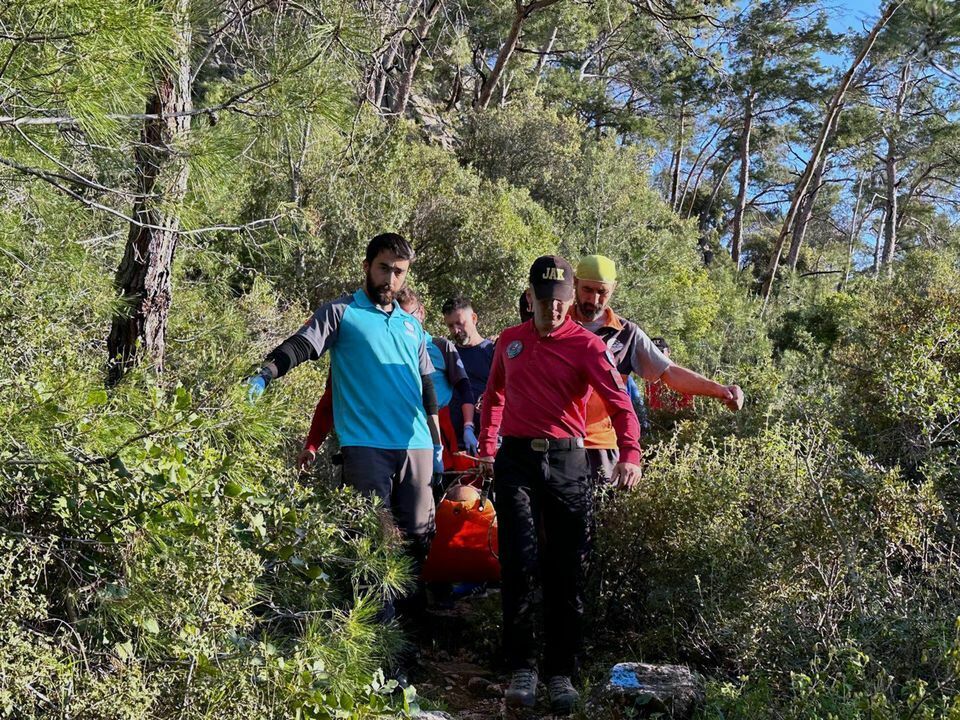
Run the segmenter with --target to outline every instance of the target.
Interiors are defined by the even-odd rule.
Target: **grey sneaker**
[[[556,714],[563,715],[567,715],[571,713],[575,705],[579,700],[579,694],[572,684],[571,679],[567,676],[553,676],[547,681],[551,711]]]
[[[507,704],[511,706],[534,707],[536,700],[536,694],[538,679],[536,671],[529,669],[522,669],[515,671],[512,675],[511,682],[504,695]]]

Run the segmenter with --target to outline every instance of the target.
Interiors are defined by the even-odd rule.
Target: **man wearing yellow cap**
[[[663,384],[681,394],[714,397],[735,412],[743,407],[744,395],[738,385],[723,385],[672,362],[656,347],[648,336],[634,323],[621,317],[610,309],[609,303],[616,286],[617,275],[615,263],[609,258],[599,255],[589,255],[582,258],[575,271],[575,302],[570,311],[571,318],[604,340],[619,372],[625,377],[634,372],[648,382],[660,380]],[[616,435],[602,399],[593,394],[587,404],[585,444],[593,473],[609,480],[618,457]]]

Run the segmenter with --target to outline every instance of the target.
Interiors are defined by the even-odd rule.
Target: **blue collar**
[[[353,296],[355,303],[361,307],[370,308],[377,307],[368,296],[366,293],[364,288],[359,288],[354,294]]]

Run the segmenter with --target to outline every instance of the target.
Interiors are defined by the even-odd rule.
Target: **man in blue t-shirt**
[[[364,287],[321,306],[297,332],[268,354],[261,370],[248,381],[250,400],[256,400],[270,382],[304,361],[317,359],[325,352],[330,351],[334,419],[343,452],[343,482],[366,494],[379,496],[408,540],[415,563],[425,560],[434,528],[434,505],[431,486],[432,474],[443,469],[437,419],[437,400],[431,376],[434,371],[427,349],[428,337],[419,322],[395,302],[396,293],[403,287],[415,251],[399,234],[387,233],[376,236],[368,245],[363,266],[366,277]]]
[[[446,301],[442,307],[444,319],[467,373],[475,398],[479,399],[483,396],[494,354],[494,343],[480,335],[477,329],[478,317],[469,299],[462,296],[457,296]],[[480,428],[468,421],[466,423],[460,410],[462,399],[455,393],[450,408],[451,420],[457,437],[463,439],[463,449],[472,456],[477,454],[477,438]],[[474,417],[480,418],[479,410]]]

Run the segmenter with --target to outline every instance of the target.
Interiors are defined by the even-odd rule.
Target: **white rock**
[[[644,717],[657,712],[664,713],[677,720],[691,717],[698,706],[704,702],[705,696],[704,682],[700,675],[683,666],[675,665],[655,665],[639,663],[619,663],[612,668],[606,683],[600,690],[597,702],[602,705],[612,705],[635,708]]]

